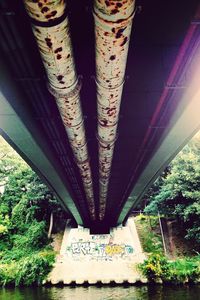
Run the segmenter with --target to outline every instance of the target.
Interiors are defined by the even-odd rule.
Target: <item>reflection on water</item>
[[[108,286],[101,287],[93,286],[89,286],[87,287],[65,287],[61,288],[55,287],[48,288],[44,287],[38,288],[27,288],[5,289],[0,289],[0,300],[72,300],[116,300],[131,300],[173,300],[200,300],[200,286],[170,287],[156,286],[138,286],[140,287],[130,286],[125,287],[123,286],[116,286],[112,287]]]

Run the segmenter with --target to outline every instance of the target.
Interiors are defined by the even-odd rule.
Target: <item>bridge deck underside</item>
[[[179,88],[173,87],[168,93],[168,100],[161,107],[154,127],[149,136],[147,133],[169,76],[188,28],[197,8],[198,0],[185,1],[174,1],[170,0],[164,3],[157,0],[141,0],[136,2],[137,10],[134,19],[126,72],[125,84],[122,99],[118,132],[118,137],[115,148],[108,194],[105,220],[101,223],[94,223],[90,221],[81,179],[74,160],[72,153],[54,98],[49,93],[46,86],[46,79],[40,56],[31,29],[29,20],[24,10],[22,1],[2,0],[0,4],[1,13],[0,20],[0,52],[15,84],[22,93],[25,100],[22,105],[29,111],[38,131],[42,133],[49,150],[56,159],[58,169],[62,169],[70,195],[75,204],[75,209],[81,214],[78,222],[93,228],[109,228],[124,220],[133,203],[133,199],[127,200],[135,184],[150,160],[159,148],[161,139],[166,134],[166,130],[172,125],[169,121],[184,95],[188,82],[187,75],[179,84]],[[68,0],[68,4],[71,33],[77,72],[83,76],[83,83],[81,91],[81,99],[85,122],[94,187],[95,202],[97,211],[99,206],[98,173],[98,146],[96,137],[97,125],[96,89],[94,80],[95,70],[95,55],[94,28],[92,10],[92,1]],[[199,35],[199,28],[191,41],[191,50],[194,41]],[[20,103],[16,108],[16,113],[20,115]],[[144,150],[142,147],[144,143],[145,136],[148,136]],[[195,131],[195,125],[188,135]],[[25,126],[28,121],[24,118]],[[176,120],[180,117],[177,113]]]

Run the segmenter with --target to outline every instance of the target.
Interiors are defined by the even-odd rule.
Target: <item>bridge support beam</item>
[[[110,175],[115,144],[117,137],[117,130],[121,100],[123,88],[125,71],[130,37],[134,12],[135,0],[126,0],[121,3],[116,3],[112,1],[97,0],[94,5],[95,34],[96,38],[96,72],[97,94],[98,124],[98,134],[99,160],[99,218],[101,222],[104,219],[106,210],[106,204]]]
[[[86,136],[80,98],[80,92],[81,86],[80,81],[77,77],[75,67],[71,42],[68,17],[66,15],[66,2],[61,0],[55,1],[44,1],[24,0],[25,7],[31,19],[33,33],[37,42],[38,46],[48,79],[48,84],[49,90],[55,98],[56,103],[65,129],[70,143],[75,160],[80,172],[85,192],[89,212],[91,220],[95,221],[95,207],[93,189],[92,177],[87,146]]]

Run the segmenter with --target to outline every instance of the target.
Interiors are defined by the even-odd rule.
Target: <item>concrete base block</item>
[[[93,279],[88,279],[88,283],[91,284],[97,284],[97,280]]]
[[[85,280],[83,279],[76,279],[76,283],[77,285],[81,285],[84,284]]]
[[[117,284],[121,284],[125,281],[122,279],[114,279],[114,282]]]
[[[128,279],[128,283],[132,284],[136,283],[136,282],[135,278],[131,278],[133,279]]]
[[[103,284],[108,284],[112,281],[109,279],[102,279],[101,282]]]
[[[54,278],[54,279],[51,280],[51,284],[53,285],[57,285],[60,281]]]
[[[64,279],[63,281],[64,285],[70,285],[72,282],[72,280],[70,279]]]

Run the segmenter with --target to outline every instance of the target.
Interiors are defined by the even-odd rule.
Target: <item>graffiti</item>
[[[106,245],[105,248],[105,252],[107,255],[111,255],[122,254],[124,251],[123,247],[119,245]]]
[[[87,256],[90,260],[112,260],[116,258],[120,258],[124,259],[128,258],[128,256],[134,253],[134,250],[132,246],[123,244],[104,244],[92,241],[85,242],[81,241],[77,242],[72,242],[70,246],[66,248],[66,253],[74,258],[76,258],[80,259]]]
[[[95,240],[104,240],[109,238],[107,237],[111,238],[113,236],[111,234],[107,234],[103,235],[104,234],[100,235],[91,235],[91,239],[94,241]]]
[[[135,249],[134,243],[132,240],[132,236],[130,232],[127,228],[122,227],[111,229],[109,234],[91,234],[87,228],[80,227],[75,229],[71,229],[65,248],[63,246],[63,254],[67,256],[71,259],[76,261],[80,261],[84,260],[89,261],[93,260],[98,261],[107,261],[124,260],[129,261],[132,257],[136,255],[137,248]]]
[[[92,242],[76,242],[71,244],[71,248],[72,254],[76,255],[77,254],[90,255],[94,255],[97,249],[96,246],[96,244]]]

